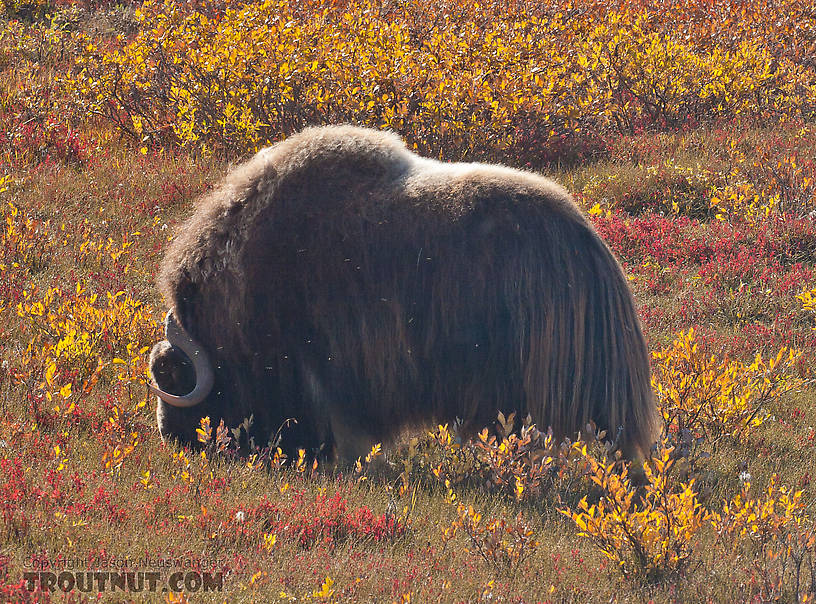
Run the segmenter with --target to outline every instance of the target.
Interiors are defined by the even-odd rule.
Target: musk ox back
[[[438,162],[415,155],[393,134],[348,126],[311,128],[260,152],[226,177],[222,186],[199,203],[194,215],[180,228],[163,261],[158,284],[168,304],[167,339],[154,347],[150,365],[159,399],[157,413],[161,435],[193,441],[200,417],[234,426],[252,415],[255,442],[265,442],[290,417],[298,422],[281,432],[283,447],[331,450],[348,461],[407,427],[462,418],[466,426],[476,430],[494,421],[497,411],[529,413],[541,428],[552,427],[557,436],[574,436],[590,419],[619,439],[627,456],[647,451],[656,425],[647,351],[627,282],[616,260],[563,188],[540,176],[495,165]]]

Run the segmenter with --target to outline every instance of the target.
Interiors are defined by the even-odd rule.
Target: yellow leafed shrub
[[[136,141],[174,142],[207,150],[252,150],[312,123],[348,121],[399,131],[424,154],[506,156],[520,162],[537,161],[560,148],[566,139],[592,144],[582,133],[630,131],[640,126],[670,127],[719,116],[810,113],[816,100],[814,73],[794,57],[781,53],[772,40],[750,35],[736,24],[747,15],[719,14],[731,38],[713,36],[691,9],[678,7],[672,20],[655,7],[601,9],[589,2],[578,11],[568,2],[533,11],[492,3],[469,7],[450,2],[434,10],[431,18],[423,1],[386,9],[368,0],[358,0],[332,5],[275,0],[253,3],[203,0],[192,4],[168,0],[148,0],[137,12],[138,34],[103,48],[88,42],[66,82],[93,111],[107,117]],[[785,24],[803,11],[786,2],[784,18]]]
[[[467,536],[468,544],[465,549],[470,552],[478,554],[487,565],[498,575],[513,575],[530,556],[534,554],[539,544],[534,532],[529,526],[520,512],[513,521],[501,518],[486,519],[470,505],[458,503],[456,507],[457,518],[447,527],[442,529],[443,539],[448,542],[460,530]]]
[[[783,394],[799,386],[800,382],[791,375],[791,369],[800,353],[784,346],[775,357],[765,359],[759,354],[748,364],[707,354],[698,343],[693,329],[680,333],[669,348],[653,353],[655,367],[653,381],[667,433],[676,433],[688,430],[698,435],[702,432],[713,445],[724,435],[739,437],[746,429],[762,424],[768,413],[768,407]]]
[[[751,183],[728,184],[721,189],[715,191],[711,198],[710,206],[719,220],[729,219],[734,220],[744,219],[754,223],[766,219],[773,212],[779,209],[779,195],[767,195],[757,191]]]
[[[36,334],[30,341],[15,370],[16,380],[40,391],[56,412],[71,415],[77,398],[90,392],[102,374],[104,368],[111,363],[120,368],[115,380],[125,384],[129,400],[139,400],[138,406],[144,406],[144,390],[140,387],[147,375],[147,344],[156,339],[158,327],[149,308],[122,292],[88,295],[78,283],[75,292],[67,293],[58,288],[51,288],[41,297],[27,291],[23,292],[24,300],[17,305],[17,314],[35,329]]]
[[[465,483],[473,484],[492,492],[501,492],[517,501],[534,501],[546,495],[569,490],[569,485],[577,482],[583,470],[580,451],[587,441],[600,445],[606,433],[596,431],[594,424],[589,424],[582,440],[571,441],[567,439],[557,443],[550,432],[544,433],[536,428],[529,416],[522,422],[518,430],[514,431],[515,413],[505,416],[500,412],[494,430],[484,429],[472,439],[461,439],[456,426],[440,425],[423,439],[413,438],[409,443],[406,457],[403,461],[402,480],[405,484],[432,476],[434,480],[447,486]]]
[[[806,290],[800,293],[797,298],[802,304],[803,309],[812,313],[816,313],[816,288],[810,290]]]
[[[757,587],[761,601],[777,600],[783,595],[786,583],[790,584],[797,601],[811,601],[801,599],[805,576],[801,576],[802,566],[807,557],[812,563],[812,555],[816,547],[816,534],[808,514],[802,490],[794,490],[781,484],[779,475],[773,474],[764,492],[752,497],[750,482],[745,482],[741,492],[723,504],[722,513],[712,513],[711,521],[719,542],[729,554],[746,556],[747,560],[752,560],[752,571],[758,576]],[[814,586],[811,580],[811,595]]]
[[[595,504],[588,503],[587,497],[582,498],[576,512],[567,508],[559,510],[572,520],[580,530],[580,535],[589,539],[611,560],[615,562],[624,575],[652,579],[686,569],[694,551],[695,537],[709,515],[697,500],[692,480],[677,486],[669,477],[674,463],[672,448],[662,447],[650,461],[644,463],[646,483],[639,494],[630,480],[626,464],[618,470],[617,464],[603,458],[599,460],[584,450],[584,457],[589,465],[589,477],[601,490],[600,500]]]
[[[114,294],[107,292],[103,297],[96,294],[87,294],[81,285],[77,284],[75,295],[67,294],[58,288],[51,288],[38,300],[29,292],[24,292],[24,301],[17,305],[18,315],[30,321],[46,338],[44,348],[53,359],[81,372],[88,369],[88,360],[95,360],[94,354],[127,352],[127,344],[153,341],[158,326],[150,314],[150,309],[121,291]]]
[[[1,226],[0,239],[0,273],[12,268],[24,267],[29,270],[34,271],[38,270],[47,264],[52,252],[48,238],[43,236],[43,231],[47,229],[50,223],[36,220],[20,211],[13,203],[7,202],[2,211],[4,222]],[[11,179],[0,179],[0,189]]]

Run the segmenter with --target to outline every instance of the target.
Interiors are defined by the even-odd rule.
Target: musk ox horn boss
[[[529,413],[541,428],[552,427],[556,436],[573,436],[591,420],[617,438],[627,456],[645,455],[654,438],[655,414],[647,351],[631,294],[620,266],[564,189],[544,177],[500,166],[475,163],[444,163],[414,155],[395,134],[348,126],[311,128],[263,150],[228,175],[220,187],[202,200],[169,247],[160,270],[159,287],[170,307],[165,324],[166,338],[151,351],[152,389],[158,397],[157,418],[161,435],[192,442],[201,417],[233,427],[252,415],[255,442],[264,442],[290,417],[298,422],[282,432],[282,446],[316,451],[324,445],[340,459],[351,460],[410,426],[461,419],[472,430],[490,424],[498,411]]]

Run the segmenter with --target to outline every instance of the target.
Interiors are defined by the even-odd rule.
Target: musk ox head
[[[617,438],[627,456],[645,453],[653,440],[656,422],[647,351],[630,292],[621,268],[564,189],[541,176],[500,166],[470,163],[448,164],[416,156],[393,134],[349,126],[312,128],[266,149],[229,174],[217,190],[203,199],[167,250],[158,284],[170,307],[165,324],[166,339],[155,346],[150,359],[161,435],[193,441],[200,417],[234,426],[252,415],[255,442],[263,442],[291,417],[298,423],[282,433],[282,445],[289,450],[324,448],[349,461],[409,426],[462,419],[473,430],[489,424],[499,411],[529,413],[541,428],[551,427],[557,436],[572,436],[591,420]]]

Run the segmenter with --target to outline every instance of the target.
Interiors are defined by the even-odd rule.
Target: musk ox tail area
[[[228,176],[220,188],[204,199],[170,245],[158,280],[181,336],[206,353],[213,370],[211,392],[199,405],[182,407],[175,401],[192,402],[189,367],[177,367],[183,354],[165,341],[152,356],[161,433],[189,440],[202,416],[234,426],[252,414],[259,443],[293,417],[298,426],[283,433],[283,447],[315,449],[327,444],[351,461],[375,442],[388,440],[409,426],[463,419],[474,430],[492,423],[497,411],[529,413],[543,430],[550,425],[558,436],[572,437],[591,420],[620,443],[626,456],[646,454],[655,434],[656,416],[650,382],[648,353],[622,268],[565,191],[547,178],[505,167],[464,163],[449,164],[417,157],[393,134],[346,126],[309,129],[262,151]]]
[[[582,225],[568,225],[554,233],[549,253],[525,258],[524,253],[517,256],[517,272],[527,277],[505,284],[518,307],[515,330],[519,343],[525,393],[530,413],[542,427],[552,426],[558,435],[572,437],[591,420],[607,431],[607,437],[622,445],[625,457],[646,456],[654,441],[656,424],[655,406],[650,380],[649,357],[627,281],[620,267],[605,244],[589,228]]]
[[[552,428],[556,436],[574,438],[591,420],[607,432],[607,438],[617,441],[628,458],[647,455],[656,435],[657,418],[650,380],[649,356],[628,282],[613,254],[580,213],[557,206],[538,190],[494,188],[489,199],[478,200],[467,219],[426,241],[428,254],[450,259],[439,266],[427,290],[432,292],[425,353],[434,385],[431,389],[438,415],[461,418],[475,430],[493,422],[496,410],[528,412],[541,429]],[[477,181],[481,178],[473,173],[468,178]]]

